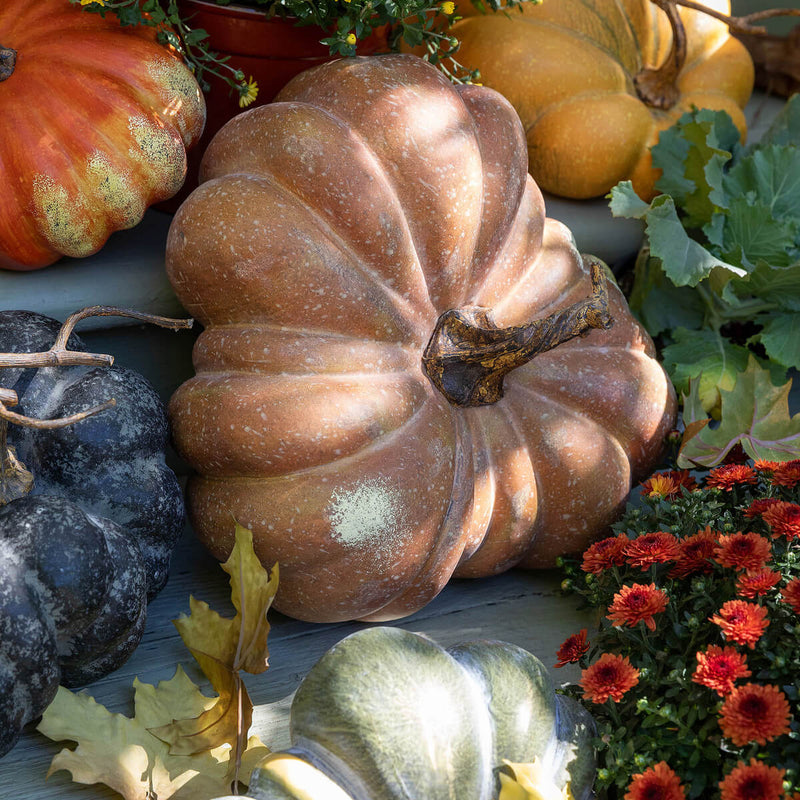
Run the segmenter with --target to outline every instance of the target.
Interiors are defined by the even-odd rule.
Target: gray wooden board
[[[454,581],[424,609],[414,615],[390,624],[433,637],[444,646],[468,639],[489,638],[514,642],[539,656],[549,668],[555,661],[555,650],[568,635],[590,625],[586,611],[579,611],[575,599],[563,596],[558,588],[561,578],[557,571],[537,572],[514,571],[487,579]],[[110,711],[132,715],[133,677],[152,684],[172,677],[178,663],[207,694],[211,689],[170,621],[189,611],[189,595],[205,601],[225,616],[233,616],[228,577],[187,530],[174,556],[170,579],[164,591],[150,604],[146,630],[140,646],[129,661],[116,672],[84,689]],[[330,646],[361,627],[363,623],[314,624],[296,621],[270,611],[270,670],[259,676],[245,675],[245,681],[255,706],[253,730],[272,750],[288,746],[288,716],[292,695],[303,676]],[[73,784],[68,773],[60,771],[45,779],[51,759],[64,747],[74,747],[70,742],[52,742],[30,725],[14,749],[0,760],[0,800],[109,800],[120,796],[101,785]],[[550,669],[557,684],[578,678],[577,668]]]

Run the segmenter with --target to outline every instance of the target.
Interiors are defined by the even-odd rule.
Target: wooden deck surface
[[[455,581],[421,612],[390,624],[430,636],[445,647],[462,640],[485,638],[505,640],[521,646],[538,655],[549,668],[554,662],[555,650],[568,635],[589,624],[585,612],[579,611],[575,602],[559,593],[560,575],[555,572],[534,573],[515,570],[490,579]],[[133,677],[152,684],[172,677],[178,663],[209,694],[210,688],[170,621],[189,611],[189,594],[205,601],[222,614],[232,617],[228,577],[187,530],[174,556],[170,579],[164,591],[150,604],[147,627],[139,648],[121,669],[84,690],[112,711],[132,715]],[[270,611],[270,669],[261,676],[245,675],[246,684],[255,705],[253,730],[269,748],[278,749],[288,746],[288,716],[292,695],[303,676],[332,644],[365,625],[360,623],[315,624],[299,622]],[[15,748],[0,760],[0,800],[109,800],[120,796],[104,786],[74,784],[64,770],[45,778],[52,757],[64,747],[74,747],[70,742],[53,743],[30,725]],[[577,677],[576,669],[569,667],[550,671],[558,684]]]

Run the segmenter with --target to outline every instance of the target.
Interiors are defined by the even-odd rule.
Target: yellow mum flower
[[[239,88],[240,93],[239,102],[239,106],[242,108],[246,107],[252,103],[257,98],[258,92],[258,84],[251,76],[247,84],[242,84]]]
[[[442,13],[448,16],[452,15],[455,11],[455,3],[449,0],[441,4],[441,9]]]
[[[83,6],[90,5],[93,3],[95,3],[101,6],[105,6],[105,0],[80,0],[80,5]]]
[[[353,33],[349,33],[346,39],[347,44],[351,45],[355,45],[357,41],[357,37]]]

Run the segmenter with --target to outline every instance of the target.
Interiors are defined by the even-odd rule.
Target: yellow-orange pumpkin
[[[63,256],[83,257],[98,251],[113,231],[137,225],[149,205],[175,195],[186,174],[186,149],[199,139],[205,121],[205,105],[199,86],[186,66],[156,40],[150,27],[121,27],[112,13],[104,19],[64,0],[2,0],[0,7],[0,118],[3,132],[0,138],[0,268],[26,270],[48,265]]]
[[[524,3],[520,11],[480,15],[466,2],[458,10],[467,17],[453,26],[452,32],[462,42],[457,58],[464,64],[480,70],[483,83],[501,92],[514,106],[526,130],[530,172],[543,190],[565,197],[583,199],[603,195],[621,180],[630,179],[641,197],[651,198],[656,177],[649,151],[661,131],[694,106],[728,111],[743,135],[747,128],[742,111],[753,89],[753,64],[745,47],[729,34],[727,25],[707,14],[683,8],[678,12],[686,35],[686,58],[675,76],[665,76],[667,87],[636,89],[643,71],[671,63],[672,29],[667,14],[651,0],[547,0],[539,5]],[[730,13],[729,0],[706,0],[702,5],[722,13]]]
[[[517,565],[550,567],[559,553],[581,549],[611,522],[626,499],[633,477],[644,473],[659,455],[674,416],[675,396],[648,336],[632,316],[616,286],[608,287],[613,326],[561,344],[507,375],[503,399],[490,405],[462,408],[448,402],[423,369],[422,358],[439,318],[450,309],[488,308],[497,326],[519,326],[580,302],[592,292],[589,274],[565,225],[546,218],[542,195],[528,174],[524,132],[512,107],[498,93],[478,86],[453,86],[437,70],[413,55],[389,55],[341,60],[306,72],[291,81],[274,103],[242,113],[220,130],[204,155],[200,184],[173,218],[167,245],[167,273],[183,306],[206,326],[193,353],[197,375],[179,388],[169,403],[174,439],[181,454],[198,470],[188,485],[188,506],[195,531],[217,557],[226,557],[233,543],[233,518],[253,530],[255,550],[266,564],[281,563],[278,610],[306,620],[389,619],[414,612],[434,597],[452,576],[486,576]]]

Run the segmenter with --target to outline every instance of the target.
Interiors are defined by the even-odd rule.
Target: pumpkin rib
[[[259,118],[279,114],[286,108],[296,106],[314,113],[322,114],[342,130],[374,167],[372,175],[389,195],[383,203],[395,210],[395,221],[404,226],[405,237],[409,244],[409,252],[414,256],[417,276],[414,285],[426,293],[431,312],[435,311],[431,301],[426,279],[419,257],[418,251],[396,187],[385,166],[363,136],[353,129],[348,129],[344,121],[328,109],[300,101],[275,101],[268,106],[257,108],[230,121],[221,134],[212,141],[203,160],[201,171],[202,181],[230,175],[235,166],[230,164],[230,150],[234,149],[234,159],[241,152],[239,143],[250,125],[256,124]],[[333,226],[332,220],[326,217],[322,209],[308,202],[307,196],[281,178],[271,165],[254,165],[247,164],[248,173],[262,176],[277,188],[281,188],[299,203],[304,203],[326,228],[332,231],[336,241],[341,244],[343,237]],[[363,268],[378,280],[381,276],[364,263]],[[410,301],[397,292],[398,301],[410,306]],[[358,254],[353,257],[354,263],[362,263],[362,256]],[[210,172],[207,165],[214,162],[216,169]],[[357,253],[349,247],[349,253]],[[395,292],[390,286],[385,289]]]
[[[600,42],[591,38],[587,33],[573,29],[569,31],[570,35],[584,46],[597,50],[619,66],[626,78],[630,78],[631,74],[629,69],[623,62],[619,54]],[[536,20],[522,16],[521,21],[534,27],[553,30],[562,30],[564,26],[544,20]],[[634,87],[631,79],[625,82],[630,84],[631,89]]]
[[[487,467],[492,468],[493,490],[492,505],[486,527],[482,532],[478,546],[460,561],[453,575],[457,577],[477,578],[491,576],[507,570],[518,564],[535,540],[540,527],[538,501],[541,494],[541,483],[540,472],[524,446],[525,438],[514,412],[501,402],[492,410],[493,415],[472,415],[471,421],[481,430],[484,446],[480,451],[488,460]],[[515,436],[514,443],[519,451],[513,454],[518,457],[523,454],[529,483],[520,490],[526,495],[523,501],[505,491],[509,481],[507,476],[503,476],[498,461],[496,449],[501,446],[505,452],[513,452],[514,447],[504,439],[490,435],[487,428],[493,416],[501,416]],[[526,518],[520,508],[523,504],[526,508],[532,504],[536,506],[535,516]],[[515,462],[511,477],[518,480],[523,469]],[[510,526],[502,514],[509,510],[513,515]],[[509,502],[503,503],[498,502],[498,488],[501,496]],[[509,535],[509,528],[516,531],[515,535]]]
[[[366,277],[373,286],[378,289],[392,301],[392,305],[407,322],[410,328],[417,333],[423,333],[411,307],[411,301],[385,282],[376,272],[363,262],[362,258],[342,236],[334,230],[330,223],[317,208],[303,203],[303,199],[293,192],[290,187],[273,175],[267,175],[262,172],[255,173],[267,182],[277,193],[292,197],[303,210],[308,212],[310,217],[322,236],[328,239],[336,248],[350,257],[351,264],[355,266],[362,275]],[[420,270],[419,261],[418,256],[416,262]]]
[[[185,284],[184,307],[204,324],[210,316],[222,321],[240,323],[265,316],[279,326],[295,328],[308,324],[311,305],[320,305],[313,320],[314,330],[323,331],[342,325],[337,321],[349,312],[351,325],[346,329],[349,335],[390,342],[422,339],[422,326],[396,305],[388,289],[375,280],[373,274],[357,268],[358,264],[348,259],[349,248],[342,252],[333,238],[315,238],[312,234],[325,232],[319,225],[319,218],[291,193],[277,195],[267,180],[261,176],[237,174],[226,179],[218,178],[202,184],[175,216],[180,220],[190,211],[193,200],[221,209],[231,206],[231,195],[240,203],[249,204],[252,215],[263,214],[265,219],[280,213],[269,239],[247,236],[233,228],[230,237],[223,229],[203,261],[195,261],[188,239],[205,235],[206,222],[187,225],[188,234],[181,240],[181,276],[175,282]],[[290,242],[297,259],[307,252],[314,261],[304,273],[306,282],[315,281],[321,293],[307,304],[297,294],[296,281],[288,284],[293,263],[285,251],[288,246],[283,237],[291,234],[296,238]],[[205,285],[223,275],[236,287],[237,298],[216,295],[199,299]],[[368,308],[382,314],[382,328],[368,326],[364,311]],[[230,248],[235,244],[249,249],[254,241],[258,249],[234,257]],[[359,279],[354,287],[350,281],[355,275]],[[303,248],[297,243],[308,239]]]
[[[84,141],[76,138],[72,121],[52,107],[58,103],[58,86],[49,97],[52,106],[38,108],[41,121],[53,134],[53,140],[59,143],[70,169],[51,169],[50,174],[72,175],[74,179],[68,192],[97,223],[105,218],[105,225],[95,235],[94,253],[114,230],[129,229],[140,221],[149,202],[163,198],[163,188],[156,187],[152,175],[145,170],[143,162],[132,159],[128,162],[128,174],[113,169],[111,155],[120,145],[99,120],[93,131],[93,143],[101,146],[87,148]],[[131,95],[129,104],[122,101],[129,90],[123,89],[115,92],[118,96],[116,104],[103,103],[106,115],[102,122],[118,122],[126,115],[123,109],[126,105],[133,112],[136,108],[136,99]],[[65,79],[66,72],[55,70],[56,79],[50,83],[61,81],[64,90],[72,85],[72,78]],[[98,178],[102,179],[100,184],[89,185],[85,178],[78,173],[84,168],[84,176],[99,170]],[[113,184],[116,189],[113,202],[99,187]],[[83,102],[93,101],[99,107],[98,95],[93,92],[93,98],[84,97]],[[66,148],[66,142],[77,142],[77,147],[70,153]],[[84,88],[92,76],[88,74],[80,83]],[[80,183],[86,187],[81,197],[79,187]],[[75,106],[80,107],[82,103],[78,98]],[[102,112],[98,107],[98,118],[102,117]],[[32,102],[27,108],[36,106]]]
[[[559,447],[547,442],[540,429],[538,439],[528,436],[531,450],[539,455],[538,463],[545,465],[552,480],[542,480],[540,497],[542,509],[539,534],[517,564],[526,568],[539,568],[551,565],[557,557],[567,551],[574,552],[582,550],[611,522],[629,494],[632,473],[630,459],[618,439],[587,415],[568,409],[527,385],[515,383],[512,390],[520,396],[518,400],[509,392],[510,403],[517,406],[522,402],[527,409],[538,403],[538,408],[550,406],[563,412],[559,419],[579,420],[581,425],[578,431],[572,431],[573,448],[581,446],[577,437],[593,446],[593,455],[600,457],[600,462],[583,470],[579,478],[572,478],[576,473],[572,454]],[[581,486],[581,494],[577,495],[571,491],[573,481]],[[593,491],[587,491],[587,484],[593,485]]]
[[[223,459],[241,454],[235,442],[228,441],[233,437],[234,425],[223,431],[209,431],[204,438],[201,431],[186,425],[181,418],[172,418],[175,435],[182,440],[191,442],[191,446],[184,447],[183,456],[202,466],[204,476],[220,480],[278,479],[291,476],[298,476],[336,465],[338,469],[345,469],[350,461],[369,455],[370,451],[382,449],[405,437],[407,429],[415,427],[431,402],[438,404],[438,399],[421,374],[417,380],[408,379],[407,384],[411,389],[422,389],[413,409],[409,403],[409,412],[389,430],[376,431],[374,435],[365,435],[364,441],[349,449],[343,444],[327,453],[318,445],[318,460],[295,466],[280,456],[280,450],[268,451],[269,460],[250,464],[250,470],[235,469]],[[200,380],[199,376],[183,384],[175,398],[174,403],[189,403],[203,411],[202,421],[213,419],[211,412],[218,417],[221,412],[219,401],[212,397],[206,399],[208,414],[203,408],[202,395],[208,391],[205,372]],[[292,383],[315,378],[320,383],[332,384],[340,375],[315,376],[298,376]],[[296,456],[298,443],[281,439],[285,450]],[[207,440],[213,445],[204,452],[211,453],[211,457],[202,457],[195,451],[202,448]],[[277,387],[288,382],[281,374],[270,381]],[[247,377],[255,378],[266,383],[266,376],[248,373]],[[191,400],[192,390],[201,396],[200,402]],[[388,379],[392,373],[382,373],[381,377]],[[271,417],[268,424],[274,426],[275,418]],[[376,375],[364,375],[374,380]],[[229,381],[221,381],[222,385],[228,385]],[[241,411],[236,419],[241,421]],[[233,450],[227,457],[226,450]],[[323,386],[319,392],[326,393]]]
[[[470,457],[471,439],[466,421],[455,411],[451,409],[454,437],[451,501],[436,528],[435,540],[428,543],[428,556],[419,566],[413,578],[406,587],[373,613],[361,617],[361,621],[379,622],[392,620],[420,610],[439,594],[451,575],[455,575],[461,563],[466,546],[463,536],[463,524],[469,508],[473,509],[475,477],[473,461]]]

